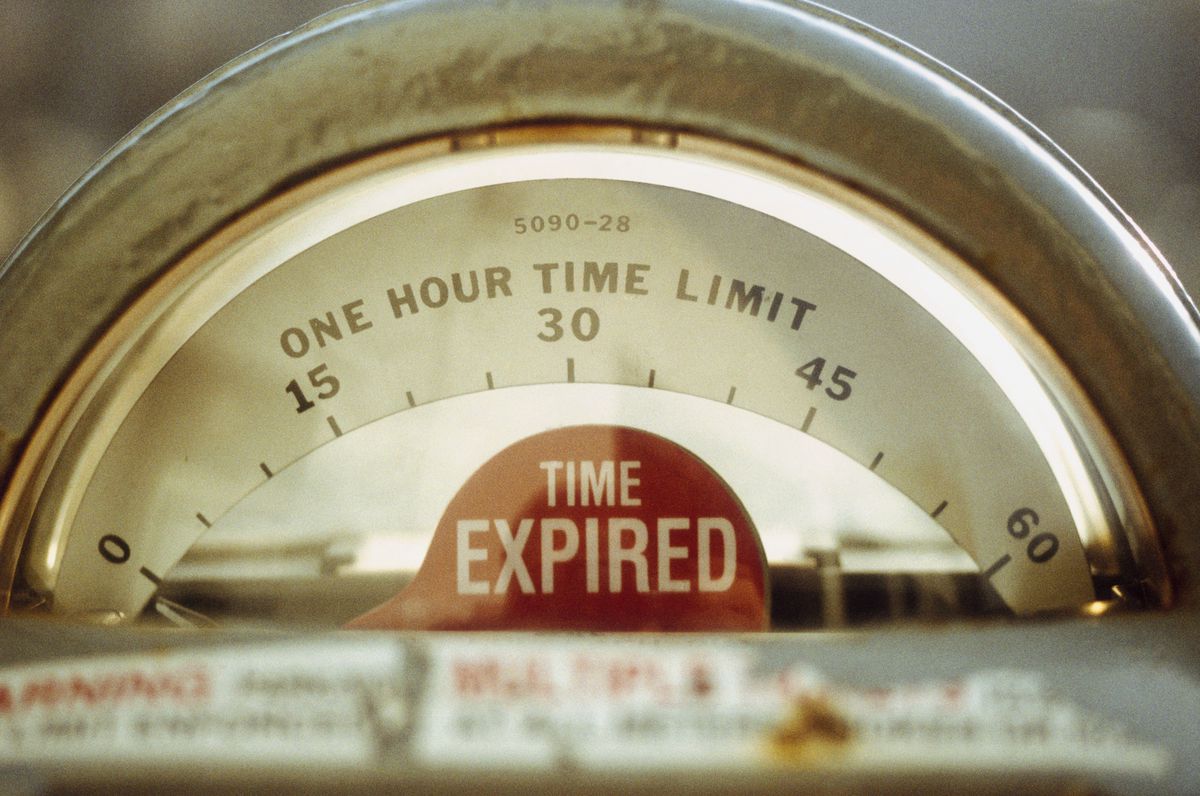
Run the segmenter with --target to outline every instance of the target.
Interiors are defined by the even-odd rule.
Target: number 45
[[[851,381],[857,376],[856,372],[838,364],[829,379],[832,385],[823,391],[832,399],[842,401],[850,397],[852,390]],[[795,374],[805,380],[809,390],[813,390],[825,383],[822,376],[826,366],[826,358],[818,357],[808,362],[796,370]]]

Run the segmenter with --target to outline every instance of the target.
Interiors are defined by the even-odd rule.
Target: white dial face
[[[62,613],[136,617],[149,603],[167,612],[234,604],[268,594],[276,612],[288,613],[286,590],[319,583],[330,623],[340,623],[396,589],[419,567],[441,514],[458,489],[496,452],[539,431],[579,424],[612,424],[644,429],[678,443],[708,464],[743,502],[760,535],[772,576],[809,570],[843,579],[927,577],[926,585],[965,576],[1018,613],[1078,607],[1096,598],[1091,551],[1117,534],[1103,508],[1108,500],[1073,429],[995,311],[998,299],[957,271],[952,257],[893,219],[888,224],[817,182],[699,153],[632,145],[564,144],[500,147],[373,166],[304,190],[197,252],[90,400],[50,482],[56,505],[36,512],[26,578]],[[822,587],[819,612],[835,625],[856,607]],[[312,595],[293,599],[293,615],[315,621]],[[202,606],[166,596],[207,594]],[[787,625],[786,606],[776,604],[776,624]]]

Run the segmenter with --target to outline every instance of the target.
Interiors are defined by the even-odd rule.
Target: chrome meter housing
[[[209,530],[288,502],[267,492],[290,477],[296,495],[313,494],[299,461],[369,459],[371,438],[418,450],[411,503],[443,481],[440,506],[488,455],[550,426],[617,421],[674,437],[726,476],[753,516],[788,501],[752,484],[781,473],[786,456],[756,458],[745,486],[729,473],[769,448],[821,443],[867,478],[882,475],[925,521],[945,529],[1007,607],[1040,620],[883,628],[853,645],[823,637],[755,642],[765,661],[797,653],[867,684],[1016,666],[1037,671],[1074,695],[1092,693],[1066,673],[1105,661],[1094,681],[1112,684],[1166,660],[1195,693],[1200,510],[1200,315],[1154,247],[1090,179],[1038,132],[978,87],[902,44],[814,5],[680,0],[661,4],[370,2],[326,16],[216,72],[136,130],[87,175],[19,247],[0,276],[0,591],[15,613],[62,614],[120,626],[151,605],[173,622],[204,624],[166,575]],[[3,629],[29,644],[30,656],[162,643],[139,628],[60,627],[12,617]],[[624,296],[558,306],[551,267],[577,253],[618,261]],[[780,584],[810,565],[825,627],[845,623],[827,558],[785,551],[758,519],[767,563]],[[507,300],[513,262],[522,262],[530,295],[483,321],[444,313],[451,271]],[[367,378],[389,355],[407,368],[293,433],[275,428]],[[143,479],[173,469],[192,494],[179,532]],[[419,317],[431,347],[397,355],[372,327]],[[343,566],[369,606],[387,594],[361,575],[368,545],[358,537],[349,564],[318,563],[318,575]],[[271,619],[312,612],[324,597],[301,589],[262,598]],[[793,244],[827,269],[811,296],[787,276]],[[453,448],[480,445],[466,472],[441,467],[434,442],[460,433]],[[432,270],[386,271],[392,252],[454,253]],[[581,241],[556,248],[528,242],[552,217]],[[586,360],[599,323],[625,330],[603,356]],[[1179,736],[1153,732],[1162,749],[1185,750],[1200,734],[1194,718]],[[964,406],[1010,434],[975,439]],[[369,263],[345,290],[330,269],[358,259]],[[755,260],[745,276],[719,270],[738,250]],[[687,369],[713,368],[722,378],[700,389]],[[436,430],[427,439],[405,427],[405,411]],[[232,474],[243,453],[263,486]],[[423,276],[441,275],[441,296],[422,296]],[[302,538],[268,548],[276,559],[312,541]],[[790,624],[777,587],[772,617],[781,629]],[[313,284],[322,292],[308,305],[287,302]],[[605,223],[632,244],[599,243]],[[928,455],[940,430],[955,454]],[[729,452],[697,450],[727,432]],[[772,378],[741,375],[746,364],[774,369]],[[565,389],[590,386],[582,410]],[[646,294],[664,296],[653,311],[638,315]],[[438,517],[414,511],[408,522],[429,527]],[[677,384],[658,362],[682,363]],[[752,334],[720,323],[759,321]],[[1175,783],[1196,774],[1180,762]],[[216,440],[192,444],[197,427]],[[353,618],[332,612],[327,628]]]

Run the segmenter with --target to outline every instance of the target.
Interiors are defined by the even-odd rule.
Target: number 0
[[[582,342],[588,342],[595,338],[599,331],[600,322],[597,312],[589,307],[582,307],[574,313],[571,324],[573,335]]]
[[[109,534],[101,537],[98,544],[99,553],[106,560],[114,564],[123,564],[129,560],[131,555],[131,549],[128,543],[120,536],[113,534]]]
[[[1059,548],[1059,540],[1052,533],[1044,532],[1036,535],[1032,538],[1027,546],[1027,556],[1034,563],[1045,563],[1055,556]]]

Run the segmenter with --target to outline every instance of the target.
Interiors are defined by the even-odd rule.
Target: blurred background
[[[1200,0],[831,0],[827,4],[908,41],[984,85],[1049,134],[1107,189],[1157,243],[1195,295],[1200,295],[1200,17]],[[327,0],[0,0],[0,255],[6,255],[46,209],[91,164],[132,127],[187,86],[232,57],[342,3]]]

